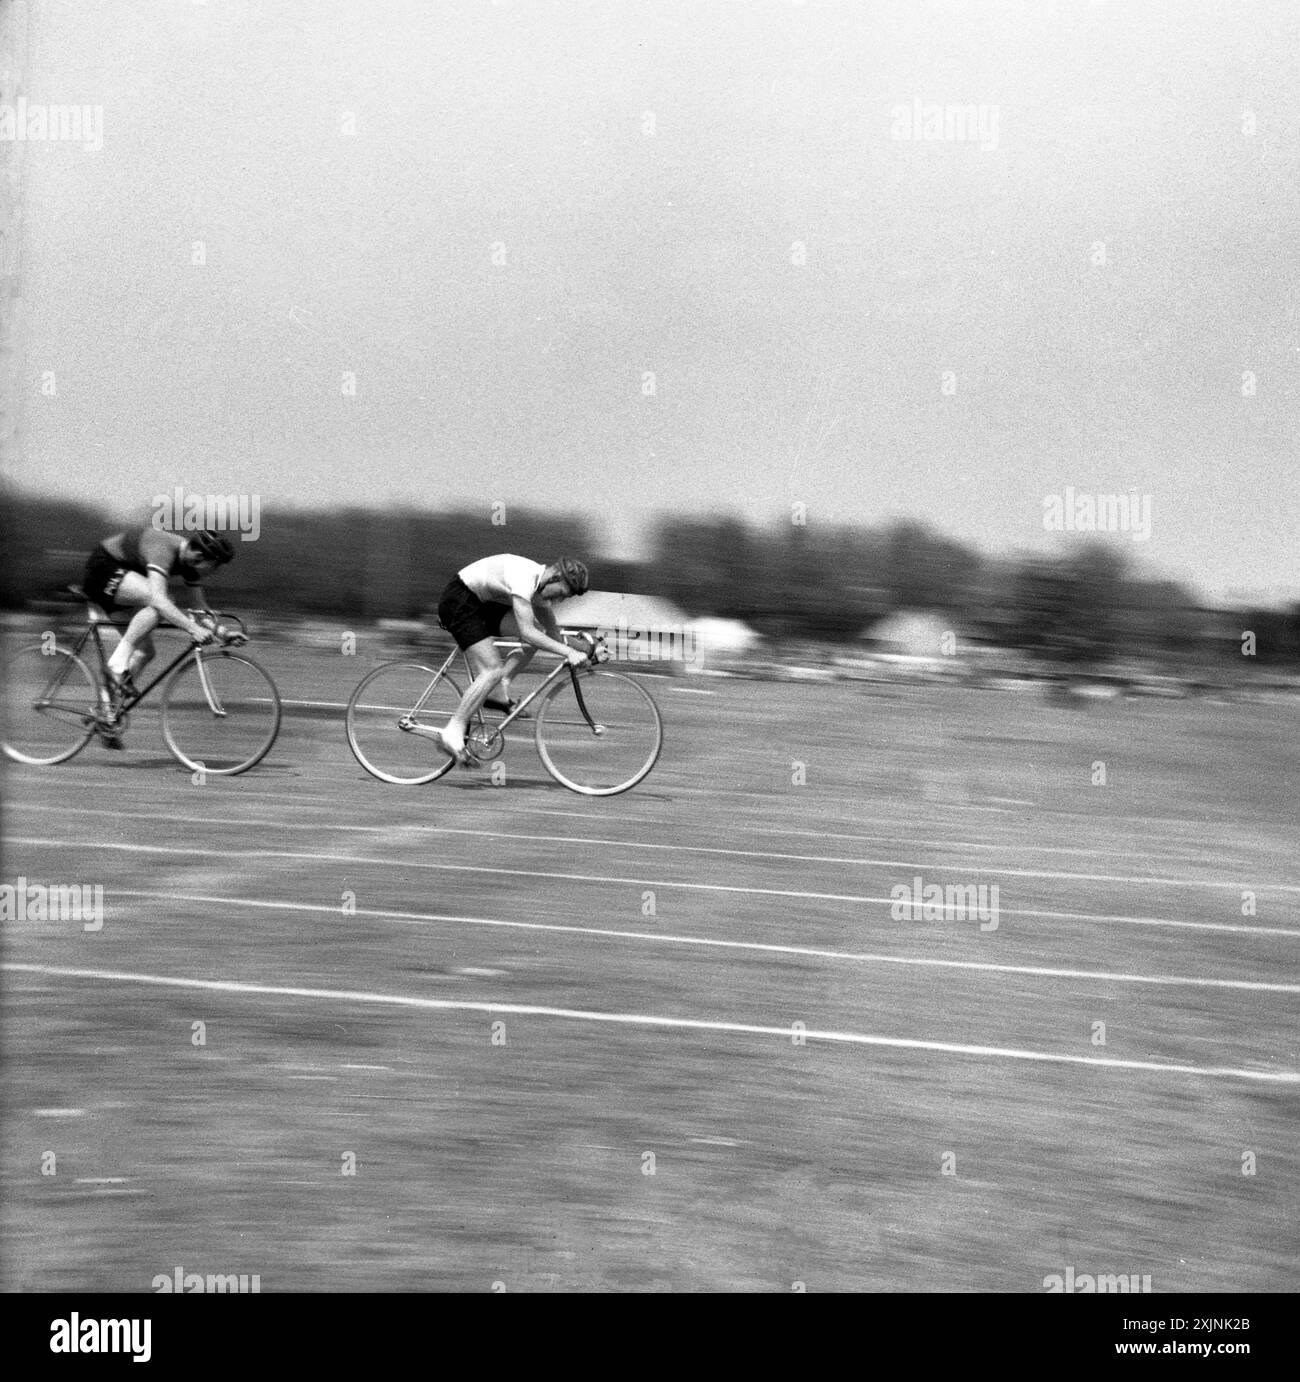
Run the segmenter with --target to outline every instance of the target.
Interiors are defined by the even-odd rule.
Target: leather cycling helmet
[[[188,540],[201,557],[208,558],[222,564],[230,562],[235,554],[234,543],[223,533],[216,530],[203,530],[189,534]]]
[[[589,589],[589,575],[587,566],[579,560],[569,557],[562,557],[554,563],[555,570],[568,587],[571,596],[580,596]]]

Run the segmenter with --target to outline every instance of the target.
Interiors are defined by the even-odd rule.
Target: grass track
[[[263,1291],[288,1290],[684,1290],[1039,1290],[1050,1272],[1149,1272],[1155,1290],[1296,1290],[1297,1087],[1285,1083],[748,1034],[727,1025],[837,1031],[908,1041],[1278,1074],[1300,1073],[1295,993],[1026,974],[1030,968],[1278,985],[1299,983],[1295,707],[1135,700],[1059,709],[1028,693],[653,680],[669,735],[660,765],[638,791],[601,803],[570,795],[544,775],[526,733],[510,743],[505,786],[462,772],[424,789],[386,788],[357,768],[328,709],[292,715],[262,770],[199,787],[166,756],[150,713],[134,718],[127,755],[92,748],[60,769],[7,769],[4,878],[103,884],[108,917],[93,935],[68,922],[6,922],[5,963],[5,972],[4,1287],[145,1290],[158,1272],[260,1273]],[[715,1030],[174,987],[52,973],[66,968],[711,1022]],[[973,920],[895,921],[883,900],[918,873],[928,882],[997,885],[1001,911],[995,931]],[[287,699],[341,702],[367,662],[259,647]],[[701,947],[701,938],[784,948]]]

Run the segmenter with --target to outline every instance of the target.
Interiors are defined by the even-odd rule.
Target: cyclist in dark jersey
[[[156,653],[151,634],[162,618],[186,632],[196,643],[207,644],[216,636],[211,629],[195,621],[170,599],[168,582],[179,576],[194,593],[199,608],[211,613],[201,586],[203,578],[234,558],[234,544],[225,534],[211,529],[182,536],[148,526],[141,531],[119,532],[103,540],[88,559],[83,584],[86,595],[108,613],[136,610],[107,664],[111,680],[109,689],[117,698],[134,693],[134,678]]]

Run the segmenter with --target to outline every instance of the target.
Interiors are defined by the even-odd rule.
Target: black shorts
[[[101,544],[92,553],[88,560],[82,582],[82,587],[89,598],[106,612],[110,613],[132,608],[129,606],[119,606],[114,598],[124,576],[133,569],[120,558],[115,557]]]
[[[459,648],[463,650],[482,640],[499,637],[503,618],[512,612],[512,606],[500,602],[482,601],[457,575],[447,584],[438,606],[439,622],[454,638]]]

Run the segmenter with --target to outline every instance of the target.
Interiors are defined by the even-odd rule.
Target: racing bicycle
[[[110,741],[126,730],[131,712],[159,684],[162,731],[168,750],[187,768],[217,775],[236,775],[261,762],[278,736],[282,716],[279,693],[270,675],[251,657],[231,650],[249,641],[239,616],[223,612],[191,611],[191,617],[217,633],[217,646],[191,643],[148,684],[121,699],[111,697],[104,629],[124,627],[87,599],[87,622],[72,647],[59,643],[52,633],[18,651],[7,662],[2,745],[5,755],[16,762],[41,766],[58,764],[74,757],[95,735]],[[79,587],[70,587],[71,593],[86,600]]]
[[[586,634],[576,634],[590,649],[587,666],[578,668],[561,658],[540,685],[501,716],[482,706],[470,723],[464,746],[476,765],[497,759],[505,746],[505,732],[517,719],[533,717],[536,748],[543,764],[554,779],[572,791],[589,796],[610,796],[625,792],[643,780],[655,766],[663,743],[662,719],[652,697],[639,680],[596,664],[609,660],[603,640]],[[444,776],[456,763],[434,736],[453,717],[464,692],[452,669],[458,654],[454,648],[439,668],[400,660],[379,665],[358,684],[347,705],[346,724],[349,746],[362,767],[384,782],[405,785],[426,784]]]

